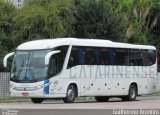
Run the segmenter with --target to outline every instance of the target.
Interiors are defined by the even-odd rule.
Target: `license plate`
[[[29,94],[28,92],[24,92],[23,91],[22,96],[26,97],[30,95]]]

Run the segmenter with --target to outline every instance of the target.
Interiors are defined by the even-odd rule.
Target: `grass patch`
[[[95,100],[95,97],[91,96],[92,97],[76,97],[76,100],[80,100],[84,101],[85,100],[86,101],[91,100]]]
[[[31,99],[29,98],[20,98],[7,96],[0,96],[0,103],[4,103],[15,102],[31,102]]]
[[[160,96],[160,92],[157,92],[150,95],[156,96]]]

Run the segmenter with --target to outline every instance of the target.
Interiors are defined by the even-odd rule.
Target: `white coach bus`
[[[72,38],[58,38],[60,39],[55,39],[37,40],[24,43],[17,47],[16,51],[6,55],[3,61],[5,67],[7,67],[7,61],[8,57],[14,55],[11,71],[10,84],[10,88],[11,96],[16,97],[30,97],[33,103],[41,103],[45,99],[58,98],[63,99],[65,103],[70,103],[74,102],[76,96],[94,96],[96,100],[100,102],[104,101],[108,101],[110,97],[120,97],[124,101],[131,101],[135,100],[137,95],[148,94],[156,92],[157,68],[157,55],[155,46],[137,45],[122,43],[118,43],[107,40],[80,39]]]

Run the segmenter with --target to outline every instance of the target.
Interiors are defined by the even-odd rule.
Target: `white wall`
[[[18,8],[22,7],[25,0],[7,0],[5,1],[10,1],[12,3]]]

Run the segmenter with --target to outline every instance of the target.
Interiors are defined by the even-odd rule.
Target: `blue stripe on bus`
[[[49,80],[44,80],[44,89],[43,93],[45,94],[49,94]]]

